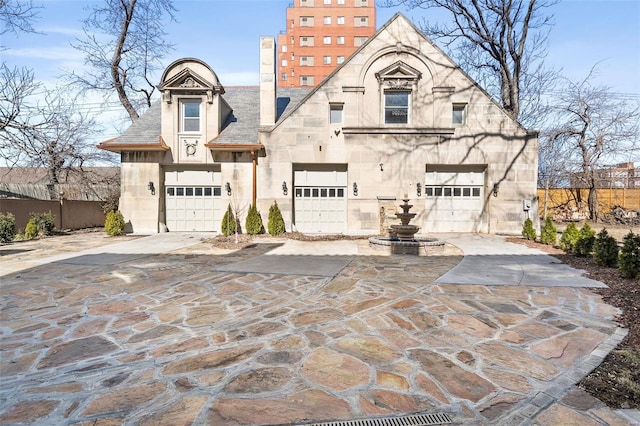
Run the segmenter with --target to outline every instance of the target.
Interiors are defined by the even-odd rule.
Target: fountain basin
[[[410,241],[403,241],[395,237],[388,237],[381,236],[377,237],[369,237],[369,246],[373,249],[377,251],[385,252],[390,254],[405,255],[426,256],[440,252],[444,249],[445,241],[435,238],[415,238]]]

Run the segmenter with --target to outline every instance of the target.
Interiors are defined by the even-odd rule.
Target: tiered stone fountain
[[[414,206],[409,203],[409,199],[406,195],[401,206],[403,213],[395,213],[396,217],[400,220],[401,224],[397,225],[390,225],[390,237],[371,237],[369,240],[370,247],[377,250],[385,250],[393,254],[428,255],[430,250],[434,248],[442,248],[444,245],[444,241],[434,238],[415,238],[415,234],[419,231],[420,227],[408,223],[417,215],[408,211]]]

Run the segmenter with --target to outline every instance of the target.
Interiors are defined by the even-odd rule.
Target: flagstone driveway
[[[287,252],[289,241],[267,241],[237,252],[224,252],[202,241],[172,251],[113,258],[109,261],[95,249],[81,261],[67,255],[52,263],[32,264],[33,256],[46,257],[68,248],[72,237],[58,237],[37,242],[0,246],[0,261],[8,268],[0,271],[0,424],[162,425],[199,424],[276,424],[363,418],[421,412],[448,412],[457,424],[633,424],[630,419],[574,387],[626,334],[614,321],[616,310],[603,302],[600,296],[584,288],[434,283],[462,260],[462,252],[449,244],[441,254],[427,257],[385,256],[370,252],[365,242],[350,242],[332,256],[329,242]],[[82,247],[103,245],[110,241],[89,234]],[[305,265],[307,272],[281,273],[287,263]],[[265,262],[272,262],[274,274],[264,270]],[[251,272],[252,258],[262,266]]]

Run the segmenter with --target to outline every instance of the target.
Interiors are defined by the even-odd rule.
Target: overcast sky
[[[286,10],[291,0],[175,0],[177,22],[169,22],[167,26],[168,38],[176,47],[175,51],[165,59],[165,66],[181,57],[197,57],[208,63],[218,75],[224,86],[258,84],[259,48],[259,36],[275,36],[285,28]],[[640,99],[640,0],[565,0],[551,9],[555,16],[556,24],[551,32],[547,64],[563,69],[564,74],[573,79],[583,79],[594,65],[598,64],[597,82],[611,86],[614,92]],[[0,44],[6,48],[0,54],[9,65],[26,66],[34,69],[36,79],[51,83],[66,70],[80,70],[83,63],[83,56],[69,45],[75,37],[82,36],[81,21],[88,13],[87,9],[94,1],[66,0],[34,0],[43,6],[35,26],[41,34],[5,34]],[[382,26],[395,12],[402,12],[414,22],[419,22],[427,12],[423,10],[408,11],[402,8],[379,8],[377,12],[377,27]],[[429,18],[437,20],[440,16],[431,14]]]

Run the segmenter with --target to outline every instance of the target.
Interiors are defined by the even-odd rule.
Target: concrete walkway
[[[509,244],[497,237],[448,235],[466,254],[450,244],[440,255],[426,257],[386,256],[372,253],[364,241],[310,243],[262,240],[253,247],[234,252],[222,251],[195,237],[164,234],[132,240],[119,248],[100,236],[87,235],[77,246],[91,249],[73,254],[67,236],[0,247],[0,424],[163,425],[194,424],[283,424],[358,419],[414,413],[447,413],[455,424],[624,425],[638,424],[638,411],[616,412],[574,386],[626,335],[614,321],[617,311],[588,289],[576,272],[564,271],[562,287],[552,277],[559,266],[543,254]],[[474,247],[485,248],[503,261],[487,263]],[[529,273],[528,261],[541,267]]]

